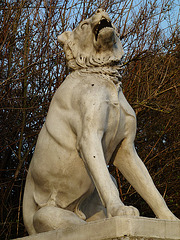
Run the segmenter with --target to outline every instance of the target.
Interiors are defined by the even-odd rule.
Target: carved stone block
[[[33,235],[24,238],[20,238],[17,240],[180,240],[180,221],[174,221],[154,219],[141,217],[136,218],[120,217],[107,218],[109,219],[100,220],[88,223],[81,225],[70,227],[64,229],[51,231]]]

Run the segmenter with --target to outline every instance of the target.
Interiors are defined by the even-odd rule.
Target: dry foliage
[[[24,228],[22,217],[22,201],[24,184],[29,165],[34,149],[37,137],[43,123],[52,97],[55,91],[65,78],[68,73],[65,63],[64,55],[57,41],[57,35],[66,30],[72,30],[82,20],[92,15],[96,9],[102,7],[108,12],[117,28],[125,51],[125,55],[122,60],[122,79],[124,92],[128,100],[137,113],[138,127],[136,146],[139,154],[145,163],[158,188],[172,211],[180,218],[179,191],[180,168],[178,163],[179,159],[179,95],[179,80],[180,46],[178,18],[176,1],[163,0],[139,1],[127,0],[121,1],[63,0],[39,0],[35,1],[19,0],[5,0],[0,3],[0,73],[1,85],[0,118],[1,139],[0,160],[0,178],[1,204],[0,210],[1,226],[0,239],[7,239],[21,237],[27,234]],[[140,209],[141,215],[148,216],[153,216],[152,212],[145,203],[114,167],[110,164],[109,169],[118,181],[120,194],[125,203],[134,205]]]

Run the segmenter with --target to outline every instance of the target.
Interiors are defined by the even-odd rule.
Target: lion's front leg
[[[101,200],[104,206],[111,211],[109,207],[113,204],[115,206],[120,205],[118,206],[123,206],[123,204],[120,199],[118,191],[110,176],[109,171],[108,171],[104,157],[101,141],[101,140],[97,134],[93,132],[92,128],[91,131],[84,130],[81,139],[79,143],[79,150],[88,172],[91,177],[100,197]]]
[[[106,165],[102,149],[101,140],[95,134],[89,133],[88,138],[82,138],[82,141],[80,145],[80,152],[83,159],[85,163],[87,169],[95,185],[102,202],[105,207],[106,207],[107,211],[107,217],[122,216],[139,216],[139,213],[137,209],[131,206],[124,206],[124,205],[120,199],[118,190],[115,185],[111,178],[108,170]]]
[[[79,151],[88,172],[91,177],[103,204],[106,208],[108,217],[127,215],[135,216],[138,215],[138,211],[132,207],[128,207],[124,206],[124,205],[120,199],[118,190],[111,178],[107,167],[104,155],[102,144],[102,139],[107,125],[108,107],[107,101],[98,101],[97,98],[95,104],[91,104],[87,107],[83,113],[82,120],[83,120],[82,127],[82,132],[79,138],[78,147],[78,151]],[[102,96],[99,93],[98,96]],[[92,102],[95,100],[93,98]]]
[[[134,145],[130,139],[126,138],[122,143],[119,149],[115,159],[114,164],[121,172],[124,176],[129,182],[149,205],[157,217],[161,219],[174,220],[178,220],[174,215],[168,208],[164,200],[156,188],[144,164],[139,157],[136,152]]]

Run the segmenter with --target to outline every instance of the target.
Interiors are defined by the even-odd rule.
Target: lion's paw
[[[138,209],[132,206],[128,206],[116,205],[117,206],[113,206],[108,209],[107,210],[108,217],[121,216],[139,216],[139,212]]]

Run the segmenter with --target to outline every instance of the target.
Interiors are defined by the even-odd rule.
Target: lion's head
[[[124,52],[123,51],[122,45],[120,41],[117,33],[110,19],[108,14],[102,9],[98,9],[94,15],[90,18],[81,22],[77,28],[72,31],[67,31],[58,36],[58,40],[63,47],[66,57],[69,68],[74,70],[82,68],[92,67],[97,66],[97,67],[101,66],[114,65],[118,63],[122,56]]]

